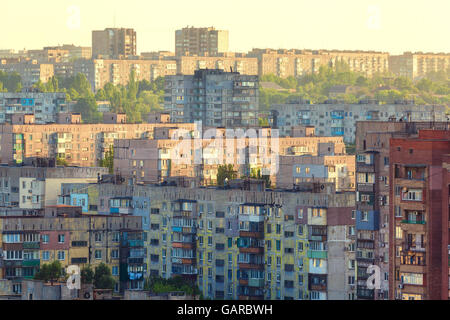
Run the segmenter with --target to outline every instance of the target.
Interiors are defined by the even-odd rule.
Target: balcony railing
[[[427,223],[425,221],[409,220],[402,220],[401,223],[412,224],[421,224],[423,225]]]

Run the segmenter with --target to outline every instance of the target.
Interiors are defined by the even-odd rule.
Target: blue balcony
[[[359,230],[367,230],[374,231],[379,230],[379,211],[367,211],[367,216],[363,221],[363,213],[360,211],[356,211],[356,229]]]

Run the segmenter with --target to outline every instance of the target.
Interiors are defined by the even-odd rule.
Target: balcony
[[[308,251],[307,255],[311,260],[311,258],[320,259],[327,259],[327,251],[309,250]]]
[[[256,264],[258,263],[243,263],[239,262],[238,264],[240,269],[250,269],[263,270],[264,268],[264,263]]]
[[[246,237],[251,238],[262,239],[264,238],[264,234],[263,232],[251,231],[240,231],[240,237]]]
[[[418,224],[425,225],[426,223],[425,221],[409,220],[401,220],[401,223],[410,224]]]
[[[265,283],[265,280],[263,279],[258,279],[250,278],[248,281],[248,286],[251,287],[264,287]]]
[[[310,284],[309,286],[309,290],[312,291],[327,291],[327,285],[325,284]]]
[[[40,242],[24,242],[23,245],[23,249],[39,249],[40,247]]]
[[[263,254],[264,252],[264,248],[262,247],[240,247],[239,250],[240,253],[248,253],[259,254]]]
[[[40,266],[40,260],[38,259],[32,259],[30,260],[25,260],[22,262],[22,266],[25,267],[36,267]]]
[[[129,247],[143,247],[144,245],[144,241],[142,240],[129,240],[124,244],[128,244]]]
[[[374,192],[374,185],[376,184],[366,183],[358,183],[357,186],[357,191],[364,192]]]

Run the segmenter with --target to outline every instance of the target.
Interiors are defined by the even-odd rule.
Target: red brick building
[[[420,130],[418,137],[400,138],[390,138],[390,215],[392,223],[390,224],[389,275],[390,299],[421,300],[448,299],[448,228],[449,224],[448,205],[449,198],[448,183],[448,162],[450,151],[450,130]]]

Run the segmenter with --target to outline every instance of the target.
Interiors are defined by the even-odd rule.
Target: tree
[[[232,179],[236,179],[237,175],[236,171],[234,171],[234,168],[232,164],[227,164],[229,165],[221,165],[218,167],[217,180],[217,185],[222,186],[224,186],[225,179],[232,180]]]
[[[271,186],[270,176],[268,175],[261,175],[261,170],[259,169],[254,168],[251,170],[250,177],[251,178],[255,179],[264,180],[265,182],[266,188],[270,188]]]
[[[111,271],[107,265],[103,263],[101,263],[95,268],[94,283],[94,287],[97,289],[113,289],[115,284],[115,281],[111,274]]]
[[[100,166],[103,167],[107,168],[109,169],[109,173],[112,174],[114,173],[114,150],[113,146],[110,146],[110,150],[105,153],[105,159],[100,160]]]
[[[89,123],[99,123],[102,119],[101,113],[97,111],[97,104],[95,99],[94,96],[90,96],[86,97],[83,97],[79,98],[75,106],[74,107],[74,111],[80,113],[84,122]]]
[[[38,272],[35,274],[34,279],[38,280],[42,280],[46,282],[50,281],[52,285],[56,281],[60,279],[62,275],[62,268],[61,264],[57,259],[50,264],[43,264]]]
[[[92,284],[94,280],[94,272],[89,264],[81,270],[81,282],[84,284]]]

